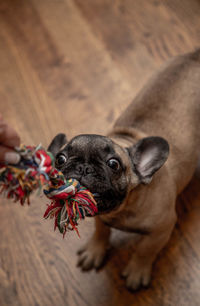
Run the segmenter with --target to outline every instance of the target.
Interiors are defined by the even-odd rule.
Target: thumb
[[[13,150],[7,147],[3,146],[0,145],[0,163],[17,164],[20,160],[20,155]]]

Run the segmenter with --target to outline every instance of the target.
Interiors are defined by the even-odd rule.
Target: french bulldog
[[[200,50],[170,59],[147,83],[124,112],[115,123],[113,128],[106,136],[87,134],[76,136],[68,142],[64,134],[60,134],[55,137],[48,148],[56,157],[56,167],[62,171],[67,178],[75,178],[94,194],[98,207],[98,214],[95,218],[96,227],[93,235],[88,242],[79,252],[78,264],[84,270],[100,267],[105,256],[109,243],[110,227],[139,234],[139,238],[136,243],[130,261],[122,274],[126,280],[127,287],[132,290],[136,290],[143,286],[148,286],[151,278],[152,265],[161,249],[165,246],[169,239],[177,219],[176,212],[176,200],[177,196],[191,180],[197,164],[200,147]]]

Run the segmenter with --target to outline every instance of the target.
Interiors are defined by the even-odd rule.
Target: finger
[[[6,124],[4,121],[0,120],[0,144],[2,144],[6,146],[11,147],[19,146],[20,144],[20,138],[14,129]]]
[[[20,160],[20,155],[13,150],[10,149],[10,148],[3,146],[0,145],[0,163],[17,164]]]

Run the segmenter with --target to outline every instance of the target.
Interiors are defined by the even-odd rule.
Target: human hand
[[[12,128],[5,122],[0,113],[0,162],[4,162],[12,164],[16,164],[19,162],[20,158],[19,154],[14,151],[14,147],[20,145],[20,138],[14,129]]]

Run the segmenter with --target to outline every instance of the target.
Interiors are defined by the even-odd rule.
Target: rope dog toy
[[[12,165],[0,164],[0,193],[7,197],[12,199],[16,202],[19,201],[23,206],[26,201],[30,205],[30,194],[37,189],[39,193],[42,188],[44,193],[51,201],[46,210],[43,217],[46,219],[49,218],[54,218],[54,230],[58,229],[64,236],[67,230],[75,230],[79,236],[79,233],[77,227],[79,219],[83,219],[87,216],[94,216],[97,212],[97,204],[92,194],[75,179],[66,180],[63,174],[55,168],[53,155],[45,150],[40,145],[36,147],[26,146],[22,146],[16,150],[21,156],[20,162],[16,165]]]

